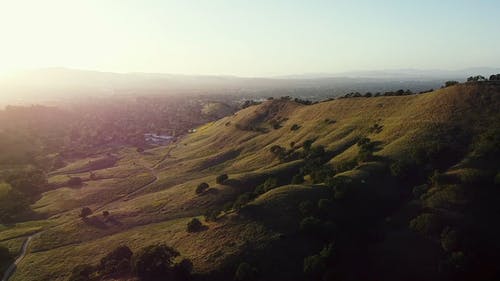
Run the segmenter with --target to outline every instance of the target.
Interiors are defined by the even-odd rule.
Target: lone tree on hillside
[[[187,227],[187,231],[190,232],[195,232],[199,231],[203,229],[203,224],[197,218],[193,218],[189,223],[188,221]]]
[[[164,244],[152,245],[144,248],[135,254],[132,258],[132,266],[135,273],[136,273],[140,280],[148,281],[165,280],[169,280],[178,281],[185,280],[189,277],[192,267],[192,263],[188,260],[185,259],[175,265],[174,260],[181,255],[180,253],[174,249]]]
[[[92,214],[92,210],[88,207],[83,207],[81,211],[79,216],[83,219],[85,219],[90,215]]]
[[[70,186],[81,186],[83,182],[83,180],[79,177],[72,177],[68,180],[67,184]]]
[[[209,186],[207,183],[203,182],[204,183],[200,183],[197,187],[196,190],[196,194],[201,194],[210,187]]]
[[[105,219],[109,217],[110,214],[109,211],[103,211],[102,214]]]
[[[227,174],[223,174],[216,177],[216,183],[219,184],[224,184],[227,179],[228,181],[228,176]]]

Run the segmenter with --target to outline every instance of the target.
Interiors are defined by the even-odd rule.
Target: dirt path
[[[11,264],[5,272],[3,277],[2,277],[1,281],[8,281],[11,276],[12,276],[16,269],[19,264],[23,259],[26,256],[29,245],[32,239],[37,235],[41,233],[42,232],[37,232],[37,233],[30,235],[23,243],[21,250],[21,252],[14,262]]]

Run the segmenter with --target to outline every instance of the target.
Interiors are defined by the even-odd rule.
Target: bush
[[[236,211],[240,211],[245,205],[255,198],[255,194],[253,193],[248,192],[239,196],[236,200],[233,205],[233,207]]]
[[[308,234],[315,234],[321,231],[321,220],[318,219],[314,217],[310,216],[303,219],[300,223],[300,230],[305,233]]]
[[[132,261],[133,270],[139,278],[141,280],[147,281],[166,280],[178,280],[175,273],[176,267],[174,264],[174,259],[180,256],[179,252],[172,248],[163,244],[155,245],[148,246],[142,249],[133,256]]]
[[[204,183],[200,183],[197,187],[196,190],[196,194],[201,194],[210,187],[209,186],[207,183],[203,182]]]
[[[228,176],[227,174],[223,174],[216,177],[216,183],[219,184],[224,184],[227,179],[228,181]]]
[[[68,180],[67,185],[72,186],[81,186],[83,184],[83,180],[79,177],[72,177]]]
[[[104,218],[108,218],[110,214],[109,211],[103,211],[102,214]]]
[[[90,208],[86,207],[82,208],[79,216],[84,219],[88,217],[88,216],[92,214],[92,210]]]
[[[276,178],[272,177],[269,178],[262,184],[257,187],[255,191],[256,194],[262,194],[267,192],[272,189],[276,188],[278,185],[278,181]]]
[[[429,188],[427,184],[423,184],[423,185],[416,186],[414,187],[412,192],[414,197],[417,199],[419,199],[422,195],[426,193],[428,189]]]
[[[311,201],[307,200],[309,201],[304,201],[299,204],[299,209],[300,213],[304,216],[309,216],[313,215],[314,211],[314,205]]]
[[[210,210],[205,213],[204,217],[206,222],[212,221],[216,221],[220,213],[220,210],[216,209],[212,210]]]
[[[298,174],[294,175],[291,181],[292,184],[300,184],[304,183],[304,178],[302,174]]]
[[[448,227],[446,227],[441,234],[441,245],[444,250],[448,252],[451,252],[457,249],[459,245],[459,236],[458,231],[452,228]]]
[[[440,220],[438,216],[434,214],[430,213],[425,213],[418,216],[412,220],[410,222],[410,228],[424,235],[432,235],[438,233],[440,229]]]
[[[313,256],[309,256],[304,259],[303,268],[305,274],[308,275],[317,277],[323,273],[326,269],[326,264],[323,258],[319,255],[311,255]]]
[[[332,200],[328,199],[320,199],[318,202],[318,209],[322,212],[327,213],[331,211],[333,204]]]
[[[189,223],[188,221],[187,227],[187,231],[190,232],[197,232],[203,229],[203,226],[199,219],[195,218],[193,218]]]
[[[79,265],[74,268],[73,269],[70,276],[68,280],[71,281],[89,281],[91,280],[90,276],[95,270],[95,268],[90,265],[86,264],[82,265]]]
[[[109,275],[111,274],[115,276],[126,273],[130,272],[131,268],[130,265],[130,261],[133,254],[131,250],[126,246],[120,246],[114,250],[110,253],[101,259],[99,267],[100,272],[105,275]]]
[[[301,126],[297,124],[293,124],[290,129],[291,131],[295,131],[299,129],[300,129]]]
[[[13,260],[13,258],[8,248],[1,246],[0,247],[0,269],[5,265],[6,265],[10,264]]]
[[[446,81],[444,87],[448,87],[459,84],[459,82],[457,81]]]
[[[248,281],[257,280],[257,274],[258,272],[256,268],[245,262],[244,262],[238,265],[235,273],[234,280],[241,281]]]

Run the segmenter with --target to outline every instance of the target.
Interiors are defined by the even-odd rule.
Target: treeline
[[[41,170],[29,166],[28,168],[12,169],[0,173],[0,224],[10,223],[24,220],[33,219],[35,215],[31,209],[30,205],[33,204],[41,193],[47,190],[47,179],[45,173]]]
[[[186,281],[191,279],[192,264],[190,260],[186,259],[181,259],[180,253],[175,249],[164,244],[156,244],[142,248],[134,254],[128,246],[120,246],[102,258],[97,265],[84,264],[78,266],[73,269],[68,281],[94,281],[106,279],[125,278],[136,278],[141,281],[158,281],[162,280],[181,281]]]

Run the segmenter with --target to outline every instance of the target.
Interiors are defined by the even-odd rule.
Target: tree
[[[70,186],[81,186],[83,184],[83,180],[79,177],[72,177],[68,180],[67,184]]]
[[[235,273],[234,279],[237,281],[248,281],[257,280],[257,274],[258,272],[256,268],[245,262],[239,264]]]
[[[255,198],[255,195],[252,193],[250,191],[239,196],[238,197],[235,202],[234,201],[233,207],[236,211],[240,211],[245,205]]]
[[[192,219],[192,220],[188,222],[187,227],[187,231],[190,232],[198,232],[198,231],[202,230],[203,226],[199,219],[195,218]]]
[[[491,81],[500,81],[500,74],[495,74],[497,75],[491,75],[489,79]]]
[[[130,265],[130,261],[133,254],[129,247],[125,246],[119,246],[110,253],[101,259],[99,266],[99,270],[101,274],[108,275],[112,275],[117,276],[125,273],[130,272],[131,268]]]
[[[83,207],[85,208],[82,208],[79,216],[83,219],[85,219],[90,215],[92,214],[92,210],[88,207]]]
[[[302,184],[304,182],[304,178],[302,174],[298,174],[294,175],[291,181],[292,184]]]
[[[459,236],[457,230],[454,229],[449,227],[446,227],[441,234],[441,245],[444,250],[448,252],[452,252],[458,248],[459,240]]]
[[[200,183],[197,187],[196,190],[196,194],[201,194],[210,187],[209,186],[207,183],[203,182],[204,183]]]
[[[305,258],[303,264],[303,270],[306,275],[313,276],[317,278],[326,270],[326,265],[323,258],[321,256],[317,255],[313,255]]]
[[[457,81],[453,81],[454,80],[450,81],[446,81],[444,87],[448,87],[459,84],[459,82]]]
[[[299,209],[300,213],[304,216],[309,216],[313,215],[315,209],[314,205],[311,201],[307,200],[308,201],[302,201],[299,205]]]
[[[309,139],[305,141],[304,140],[303,147],[305,151],[309,151],[311,149],[312,145],[314,142],[314,140],[310,139]]]
[[[216,183],[219,184],[224,184],[227,179],[228,181],[228,176],[227,174],[223,174],[216,177]]]
[[[134,271],[139,279],[145,281],[174,280],[175,280],[175,270],[174,259],[180,256],[180,253],[174,249],[164,244],[160,244],[158,245],[154,245],[148,246],[140,250],[132,258],[132,266]]]
[[[440,227],[440,221],[438,216],[434,214],[430,213],[424,213],[411,220],[410,223],[410,228],[425,235],[432,235],[434,234],[439,233]]]
[[[321,220],[311,216],[312,217],[307,217],[303,219],[300,223],[300,230],[305,233],[310,234],[314,234],[318,233],[321,229]]]
[[[104,218],[108,218],[110,214],[109,211],[103,211],[102,214]]]
[[[89,281],[91,280],[90,275],[96,270],[91,265],[85,264],[83,265],[79,265],[74,268],[73,269],[70,276],[68,280],[71,281]]]
[[[482,81],[486,81],[486,78],[484,76],[478,75],[476,76],[472,76],[468,78],[467,79],[468,82],[475,82]]]
[[[3,266],[8,264],[12,262],[13,258],[8,248],[1,246],[0,247],[0,268],[4,267]]]

